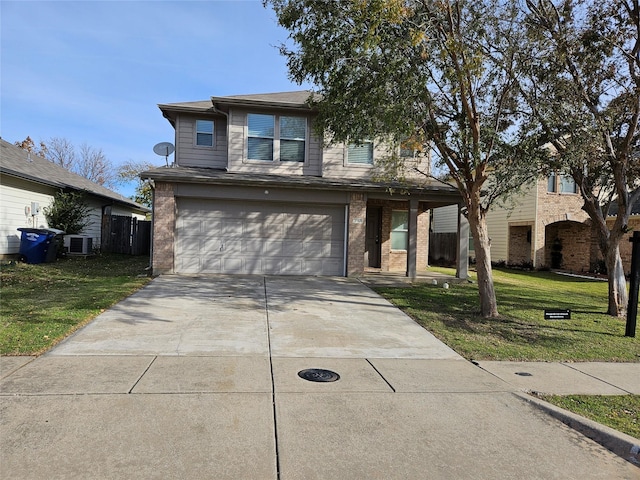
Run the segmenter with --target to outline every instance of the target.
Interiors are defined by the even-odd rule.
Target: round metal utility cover
[[[329,370],[319,369],[306,369],[298,372],[298,376],[306,380],[314,382],[333,382],[339,380],[340,377],[339,374]]]

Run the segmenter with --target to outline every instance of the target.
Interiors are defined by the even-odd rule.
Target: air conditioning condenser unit
[[[87,255],[91,253],[93,248],[92,241],[93,240],[91,237],[79,235],[64,235],[64,245],[68,254],[72,254]]]

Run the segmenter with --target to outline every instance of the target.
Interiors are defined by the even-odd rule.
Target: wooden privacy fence
[[[133,217],[116,215],[104,215],[102,219],[102,231],[101,248],[102,252],[127,254],[134,255],[145,255],[150,253],[151,235],[151,222],[147,221],[139,220]]]
[[[429,240],[429,264],[444,264],[455,263],[457,255],[457,233],[437,233],[431,232]]]

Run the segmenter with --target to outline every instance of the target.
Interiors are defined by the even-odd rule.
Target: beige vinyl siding
[[[183,115],[178,117],[176,124],[176,157],[179,161],[179,165],[185,167],[197,167],[223,169],[227,167],[227,123],[226,118],[222,117],[211,118],[194,116],[187,116]],[[195,137],[195,127],[197,119],[214,120],[214,147],[196,146]]]
[[[374,142],[374,165],[358,164],[350,164],[348,161],[348,147],[342,143],[332,144],[326,147],[325,146],[322,170],[322,176],[329,178],[340,178],[369,179],[373,176],[376,169],[375,165],[377,160],[392,155],[391,147],[383,143]],[[412,159],[408,158],[404,164],[404,171],[399,173],[405,178],[413,180],[418,182],[427,178],[423,175],[414,169],[417,168],[424,172],[428,172],[430,168],[428,156],[419,155]]]
[[[321,141],[313,135],[313,126],[312,119],[307,116],[307,136],[305,144],[305,162],[291,162],[247,160],[247,113],[260,113],[272,115],[305,116],[304,112],[270,111],[264,111],[240,109],[230,109],[229,116],[229,156],[228,169],[232,172],[251,172],[265,174],[292,175],[308,175],[321,176],[322,146]]]
[[[537,205],[536,192],[536,186],[525,189],[523,194],[513,198],[511,203],[508,203],[509,207],[494,204],[487,214],[487,222],[491,244],[491,259],[493,262],[508,261],[509,229],[509,225],[519,225],[532,224],[535,222]],[[516,205],[511,208],[512,204]]]
[[[433,217],[431,225],[432,231],[435,233],[453,233],[457,232],[458,224],[458,205],[448,205],[450,206],[441,207],[433,209]]]

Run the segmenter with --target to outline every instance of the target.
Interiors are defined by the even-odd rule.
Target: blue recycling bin
[[[22,232],[19,253],[20,259],[30,264],[36,264],[43,263],[48,260],[47,253],[51,248],[55,249],[56,245],[53,241],[56,232],[47,229],[29,228],[17,228]]]

